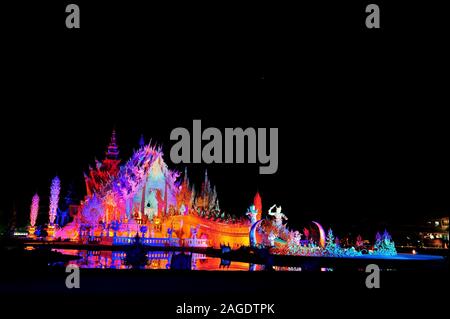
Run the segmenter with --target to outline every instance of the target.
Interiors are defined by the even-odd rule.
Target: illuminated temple
[[[200,189],[197,193],[190,184],[185,170],[184,175],[169,169],[163,159],[163,154],[160,148],[142,143],[140,147],[125,164],[119,158],[119,151],[114,131],[104,161],[97,161],[94,168],[90,167],[85,177],[86,189],[86,197],[72,214],[74,220],[54,232],[56,238],[100,242],[104,244],[127,244],[138,234],[145,244],[160,246],[205,246],[219,247],[221,243],[236,247],[249,244],[249,234],[250,222],[247,218],[236,219],[224,214],[220,210],[216,190],[211,184],[206,173]]]
[[[84,244],[117,245],[129,245],[135,243],[138,238],[142,245],[161,247],[209,247],[218,248],[224,245],[233,249],[245,246],[257,248],[269,248],[272,254],[343,257],[370,254],[395,255],[396,249],[391,237],[386,230],[383,235],[377,234],[375,243],[370,247],[365,247],[361,238],[357,239],[354,246],[342,247],[330,228],[327,234],[318,222],[313,221],[301,232],[289,229],[286,222],[287,218],[280,207],[274,205],[263,215],[261,197],[257,193],[246,214],[241,217],[230,216],[220,210],[216,189],[211,185],[206,171],[202,184],[198,191],[190,183],[185,169],[184,175],[169,169],[164,161],[161,148],[145,143],[141,140],[140,147],[127,162],[122,162],[119,157],[119,150],[114,131],[103,161],[97,161],[84,176],[86,188],[86,196],[79,204],[69,206],[70,218],[61,218],[58,205],[60,189],[60,180],[56,176],[51,186],[49,217],[47,236],[41,239],[53,240],[57,239],[73,241]],[[30,215],[29,237],[36,237],[35,227],[40,197],[36,194],[33,198]]]

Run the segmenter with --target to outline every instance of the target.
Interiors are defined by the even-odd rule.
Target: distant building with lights
[[[418,233],[422,241],[424,247],[436,248],[440,248],[449,249],[449,217],[442,217],[440,218],[435,218],[427,220],[427,230]]]

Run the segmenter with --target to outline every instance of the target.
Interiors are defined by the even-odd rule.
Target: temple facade
[[[70,195],[66,197],[65,210],[58,206],[61,187],[59,178],[55,177],[52,181],[50,192],[49,222],[46,229],[47,235],[36,235],[48,239],[66,239],[83,244],[126,245],[138,242],[144,245],[160,247],[209,247],[218,248],[224,245],[226,250],[247,246],[254,248],[270,249],[271,254],[315,256],[346,257],[362,256],[364,254],[393,256],[397,254],[395,244],[387,231],[376,235],[376,239],[372,247],[367,247],[362,244],[362,238],[357,239],[355,247],[348,244],[341,246],[341,242],[335,237],[331,229],[326,233],[320,223],[312,220],[302,232],[288,227],[287,222],[288,218],[280,206],[272,205],[266,214],[262,215],[262,201],[258,192],[246,214],[239,218],[221,212],[216,188],[211,184],[206,171],[202,184],[198,191],[191,185],[186,169],[184,174],[169,169],[164,160],[161,148],[145,143],[141,137],[140,147],[126,163],[121,160],[115,132],[114,130],[103,161],[95,161],[95,167],[89,167],[89,171],[85,175],[86,195],[79,205],[74,205]],[[30,213],[29,237],[34,237],[39,198],[37,194],[33,197]],[[66,224],[69,214],[71,221]]]
[[[55,237],[83,241],[93,241],[108,244],[125,244],[131,241],[138,233],[144,242],[165,245],[203,246],[218,247],[222,244],[238,247],[244,245],[249,245],[249,237],[250,221],[246,218],[234,219],[220,211],[216,188],[210,184],[207,171],[198,193],[189,182],[186,169],[183,175],[169,169],[164,161],[161,149],[152,145],[146,145],[141,142],[141,146],[126,163],[121,161],[115,132],[114,130],[103,161],[96,161],[95,167],[90,167],[88,173],[84,174],[86,189],[86,195],[76,211],[72,213],[73,220],[56,231]]]

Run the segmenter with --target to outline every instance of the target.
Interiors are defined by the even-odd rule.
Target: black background
[[[2,96],[0,134],[2,178],[1,206],[2,220],[7,220],[15,204],[20,223],[25,224],[32,195],[39,191],[44,205],[51,179],[58,173],[65,188],[72,181],[83,196],[82,173],[104,154],[112,129],[116,127],[123,160],[129,157],[142,135],[164,145],[168,165],[182,171],[184,167],[171,165],[168,156],[170,131],[179,125],[190,129],[193,119],[201,119],[204,127],[278,127],[280,131],[279,171],[273,176],[258,175],[257,165],[207,165],[212,182],[216,184],[223,209],[234,214],[243,214],[258,189],[261,193],[265,210],[274,203],[282,205],[295,228],[313,219],[320,220],[325,226],[344,230],[353,223],[371,235],[374,231],[429,216],[449,214],[448,117],[446,113],[448,82],[448,57],[445,9],[439,1],[375,1],[381,7],[381,30],[365,29],[365,1],[311,1],[285,4],[263,1],[217,1],[152,3],[78,0],[81,11],[81,30],[65,29],[65,1],[20,2],[1,5]],[[187,165],[191,180],[199,182],[206,165]]]
[[[280,131],[279,171],[273,176],[258,176],[256,165],[208,165],[212,182],[217,186],[223,209],[233,214],[242,214],[258,189],[262,193],[264,209],[275,203],[284,206],[294,227],[315,218],[330,226],[339,224],[377,222],[379,228],[425,215],[441,215],[448,212],[448,170],[446,117],[443,111],[446,59],[444,17],[439,5],[404,2],[396,4],[382,2],[381,30],[365,29],[365,2],[353,1],[344,3],[308,2],[295,6],[258,2],[215,2],[149,4],[108,1],[91,3],[80,1],[82,27],[78,30],[65,28],[65,2],[44,2],[4,5],[2,19],[3,48],[2,121],[1,130],[3,179],[1,209],[4,221],[16,206],[19,224],[25,225],[31,196],[37,191],[42,199],[42,214],[45,219],[45,203],[51,179],[57,174],[62,178],[63,188],[73,183],[80,198],[84,195],[82,174],[96,158],[102,159],[113,127],[117,129],[122,158],[127,160],[141,135],[163,145],[167,155],[172,144],[169,140],[170,131],[177,126],[192,128],[192,119],[201,119],[204,127],[278,127]],[[191,179],[198,184],[206,166],[188,165]],[[170,166],[183,171],[184,166]]]

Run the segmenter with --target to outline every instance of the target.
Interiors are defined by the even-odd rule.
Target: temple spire
[[[118,146],[116,140],[116,133],[115,128],[112,132],[111,140],[109,145],[108,146],[106,154],[106,157],[107,159],[116,160],[118,159],[119,153]]]

